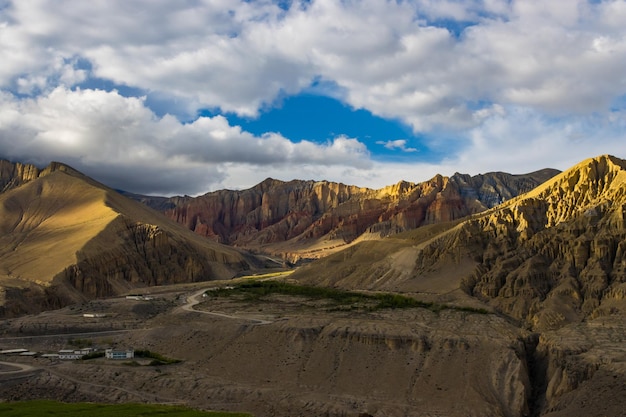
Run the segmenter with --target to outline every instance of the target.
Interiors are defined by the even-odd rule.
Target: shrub
[[[82,360],[86,360],[98,358],[101,358],[105,356],[105,352],[103,351],[96,351],[98,352],[93,352],[85,355],[80,359]]]

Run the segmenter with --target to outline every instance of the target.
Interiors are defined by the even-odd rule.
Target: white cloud
[[[409,147],[409,148],[406,147],[407,141],[404,139],[398,139],[400,140],[378,141],[377,140],[376,144],[383,145],[386,149],[393,150],[400,150],[404,152],[417,152],[416,148]]]
[[[456,171],[473,174],[490,171],[526,172],[547,167],[564,169],[587,157],[607,153],[624,156],[623,133],[626,129],[626,112],[613,112],[607,117],[595,116],[554,120],[522,107],[495,107],[482,113],[482,124],[446,147],[460,146],[459,151],[440,163],[397,163],[373,161],[363,143],[341,135],[322,145],[306,141],[295,143],[275,133],[259,137],[230,124],[221,116],[200,118],[185,125],[172,116],[157,117],[145,104],[143,98],[126,98],[117,93],[96,90],[74,91],[59,87],[45,96],[21,100],[7,93],[0,94],[0,148],[5,157],[45,165],[51,160],[61,160],[111,186],[137,192],[163,194],[196,194],[223,188],[248,188],[269,177],[285,180],[298,179],[323,179],[374,188],[379,188],[403,180],[417,182],[427,180],[436,174],[451,175]],[[411,152],[404,139],[378,143],[388,148]]]
[[[606,1],[596,5],[579,0],[562,2],[442,1],[391,2],[376,0],[349,2],[319,0],[306,4],[295,1],[287,12],[268,1],[254,2],[215,0],[189,3],[140,1],[122,3],[38,0],[16,2],[2,12],[0,85],[7,87],[19,82],[24,91],[64,77],[53,77],[51,73],[67,73],[69,68],[58,68],[59,57],[70,61],[79,55],[92,63],[94,76],[178,98],[192,110],[198,107],[215,107],[245,115],[255,115],[262,104],[271,102],[280,94],[296,94],[318,76],[334,82],[346,91],[344,99],[357,108],[366,108],[381,116],[403,118],[417,130],[426,131],[437,125],[465,128],[473,126],[472,103],[486,101],[527,106],[560,113],[603,111],[613,100],[626,92],[626,83],[623,69],[626,59],[626,29],[618,17],[625,14],[622,1]],[[458,39],[444,27],[428,26],[429,18],[468,21],[473,23]],[[65,86],[77,82],[80,78],[66,77]]]
[[[620,0],[601,1],[565,0],[557,2],[490,0],[339,1],[335,0],[293,1],[287,11],[270,1],[199,0],[186,2],[142,0],[123,2],[64,0],[19,0],[0,10],[0,155],[43,162],[59,158],[122,186],[122,172],[132,173],[134,191],[199,192],[224,185],[252,185],[248,179],[264,179],[264,171],[278,178],[307,175],[374,186],[388,174],[384,184],[412,171],[405,166],[375,163],[362,141],[340,136],[327,143],[295,142],[273,132],[255,136],[217,116],[185,124],[171,116],[158,117],[146,105],[147,99],[76,87],[85,81],[99,78],[171,101],[170,113],[194,116],[199,108],[216,108],[246,116],[258,115],[259,109],[280,97],[296,94],[319,78],[338,89],[332,93],[353,107],[408,123],[425,137],[431,148],[451,154],[436,170],[444,174],[456,171],[526,170],[569,163],[600,152],[625,156],[623,111],[626,92],[626,1]],[[379,144],[406,152],[414,150],[398,140]],[[413,164],[416,175],[423,173],[435,173],[433,164]],[[442,26],[447,20],[467,28],[459,34]]]
[[[142,98],[124,98],[116,92],[106,92],[98,90],[74,91],[59,87],[48,94],[34,99],[20,99],[5,93],[0,96],[0,149],[5,157],[45,164],[52,160],[62,160],[112,186],[138,192],[155,193],[198,193],[213,188],[229,175],[225,167],[236,164],[258,167],[272,166],[276,169],[297,172],[299,166],[310,165],[321,167],[340,166],[366,170],[372,165],[366,147],[356,139],[340,136],[325,144],[317,144],[305,141],[294,143],[278,134],[271,133],[258,137],[229,124],[223,116],[202,117],[190,124],[183,124],[171,116],[158,117],[146,107]]]
[[[606,116],[594,115],[584,117],[550,118],[536,111],[521,107],[509,107],[501,112],[492,114],[479,126],[469,132],[469,142],[460,153],[442,164],[458,166],[464,172],[506,171],[512,173],[523,173],[548,167],[566,169],[587,158],[603,154],[612,154],[622,158],[626,158],[626,148],[624,137],[626,130],[626,111],[614,112]]]

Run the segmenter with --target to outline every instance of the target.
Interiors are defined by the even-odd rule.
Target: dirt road
[[[195,293],[187,298],[187,303],[180,307],[186,311],[198,313],[211,315],[221,317],[229,319],[238,320],[248,321],[255,325],[265,325],[273,323],[272,321],[265,320],[251,317],[234,315],[218,312],[206,311],[193,309],[195,308],[193,307],[200,303],[203,295],[208,289],[204,289]]]
[[[7,381],[11,380],[24,378],[28,378],[32,376],[41,371],[41,369],[28,365],[19,363],[7,362],[0,362],[0,381]]]

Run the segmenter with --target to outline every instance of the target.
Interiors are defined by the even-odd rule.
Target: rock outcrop
[[[32,166],[1,162],[3,191],[0,195],[0,313],[11,315],[65,305],[82,299],[115,295],[140,287],[173,283],[229,278],[244,270],[254,268],[257,261],[237,250],[202,238],[139,203],[132,201],[62,164],[54,163],[42,170]]]
[[[40,169],[33,165],[17,163],[12,163],[6,160],[0,160],[0,193],[4,192],[21,185],[38,177],[40,173]]]
[[[30,164],[25,164],[18,162],[14,163],[6,160],[0,159],[0,194],[11,190],[38,178],[49,174],[56,171],[61,171],[70,172],[74,175],[78,176],[83,176],[79,172],[64,164],[57,162],[51,162],[46,168],[41,169],[34,165]]]
[[[558,171],[546,169],[525,175],[513,175],[502,173],[493,173],[471,177],[467,175],[456,174],[449,178],[438,175],[428,181],[417,184],[404,181],[382,189],[376,190],[323,181],[282,181],[267,179],[251,189],[240,191],[223,190],[196,197],[175,197],[168,200],[134,195],[129,196],[164,212],[167,216],[200,235],[221,243],[280,256],[293,261],[302,258],[318,258],[362,237],[384,237],[430,224],[448,221],[483,211],[533,188],[555,175]]]
[[[529,193],[507,203],[487,214],[469,222],[465,226],[471,235],[480,237],[481,244],[471,249],[478,264],[473,274],[464,281],[464,287],[470,294],[488,301],[499,309],[540,329],[558,328],[567,323],[608,314],[626,307],[623,296],[626,279],[626,162],[610,155],[587,160],[558,176]]]

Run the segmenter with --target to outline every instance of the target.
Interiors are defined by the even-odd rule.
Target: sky
[[[174,0],[0,0],[0,158],[45,166],[51,161],[61,161],[114,188],[152,195],[199,195],[216,189],[246,189],[269,177],[282,180],[326,180],[379,189],[402,180],[420,183],[437,174],[504,172],[520,174],[548,167],[565,169],[587,158],[607,153],[626,159],[626,0]]]

